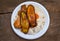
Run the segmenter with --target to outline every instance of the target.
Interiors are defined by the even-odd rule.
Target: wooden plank
[[[7,0],[3,1],[5,0],[0,0],[0,13],[3,13],[12,12],[16,6],[23,2],[28,1],[26,0]],[[31,0],[37,2],[42,4],[47,8],[49,5],[50,4],[54,6],[55,3],[55,7],[59,8],[57,7],[59,6],[60,8],[60,0]],[[52,9],[52,6],[51,7]],[[29,0],[29,1],[30,1],[30,0]]]
[[[0,0],[0,13],[3,13],[12,12],[14,8],[22,2],[26,1],[24,0],[20,1],[22,0],[7,0],[3,1],[5,0]]]

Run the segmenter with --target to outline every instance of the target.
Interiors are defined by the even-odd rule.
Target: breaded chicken
[[[20,19],[20,17],[18,16],[14,23],[14,27],[17,28],[21,28]]]
[[[26,14],[27,7],[26,9],[26,5],[22,5],[21,7],[21,11],[24,11]]]

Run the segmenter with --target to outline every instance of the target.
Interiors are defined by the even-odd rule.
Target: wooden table
[[[21,37],[19,37],[13,31],[11,27],[10,21],[11,22],[11,15],[14,9],[16,6],[19,5],[20,3],[27,1],[27,0],[0,0],[0,41],[29,41],[21,38]],[[50,25],[49,25],[49,28],[48,31],[43,36],[37,39],[34,40],[31,40],[31,41],[60,41],[60,0],[31,0],[39,3],[46,7],[47,10],[48,10],[50,17]],[[29,0],[30,1],[30,0]],[[30,40],[29,40],[30,41]]]

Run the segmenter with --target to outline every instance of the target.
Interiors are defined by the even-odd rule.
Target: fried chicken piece
[[[25,12],[21,12],[21,26],[22,26],[21,30],[23,33],[27,33],[29,29],[29,23]]]
[[[36,20],[35,13],[35,9],[33,5],[28,5],[27,10],[27,14],[29,22],[31,27],[35,27],[36,25]]]
[[[21,28],[20,21],[20,17],[18,16],[14,23],[14,27],[17,28]]]
[[[26,9],[26,5],[22,5],[21,7],[21,11],[24,11],[26,14],[27,7]]]
[[[27,7],[26,9],[26,5],[22,5],[21,8],[22,9],[18,11],[18,15],[20,16],[20,14],[23,10],[26,14]]]

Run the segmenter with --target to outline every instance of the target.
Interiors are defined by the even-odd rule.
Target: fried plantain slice
[[[17,28],[21,28],[20,21],[20,17],[18,16],[14,23],[14,27]]]
[[[24,33],[27,33],[29,29],[29,23],[25,12],[21,12],[21,23],[22,29],[20,30]]]
[[[27,14],[30,25],[31,26],[33,27],[36,26],[36,20],[35,13],[35,9],[33,5],[28,5],[27,10]]]

